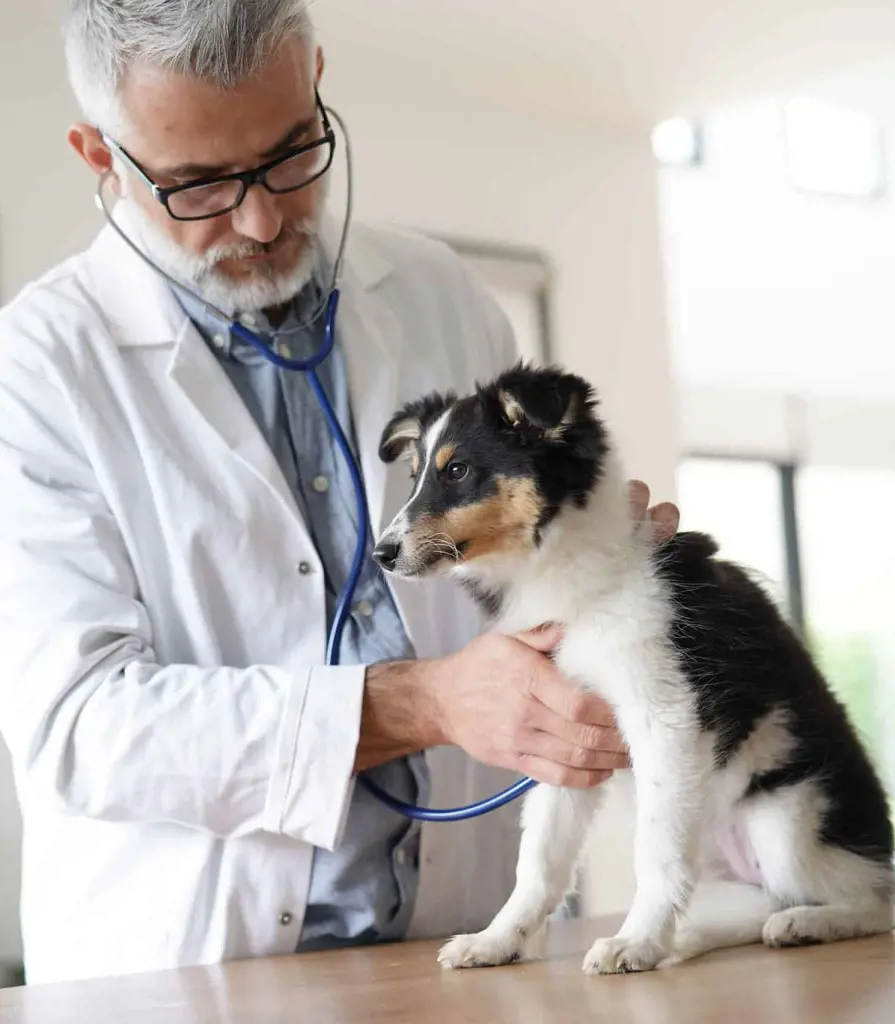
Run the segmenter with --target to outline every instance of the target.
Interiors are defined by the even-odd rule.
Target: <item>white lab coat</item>
[[[336,845],[353,784],[351,772],[360,719],[363,668],[324,668],[325,610],[320,560],[275,460],[226,375],[159,277],[105,227],[91,247],[24,289],[0,314],[0,728],[10,748],[24,821],[22,922],[28,978],[34,983],[293,952],[301,927],[314,845]],[[513,344],[507,320],[447,247],[407,235],[356,226],[352,231],[338,317],[374,531],[389,521],[409,491],[405,467],[385,467],[376,456],[380,432],[395,406],[434,388],[467,389],[513,361]],[[422,880],[410,934],[427,937],[484,925],[508,893],[514,871],[518,806],[472,823],[423,827]],[[455,650],[482,628],[472,603],[452,584],[396,585],[399,609],[421,658]],[[467,801],[507,784],[508,775],[474,764],[457,750],[433,753],[433,805]]]

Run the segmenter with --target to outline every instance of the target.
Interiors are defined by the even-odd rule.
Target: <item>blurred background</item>
[[[560,361],[593,380],[631,473],[649,482],[655,498],[679,501],[685,526],[714,532],[725,553],[758,569],[792,622],[803,631],[895,791],[895,522],[895,5],[826,0],[499,0],[314,0],[313,11],[328,62],[321,95],[347,118],[356,154],[357,217],[420,230],[453,243],[505,307],[526,355]],[[99,226],[89,174],[68,150],[63,133],[76,112],[63,71],[59,25],[65,0],[31,0],[0,9],[0,301],[89,240]],[[614,805],[600,830],[585,871],[582,912],[625,910],[632,891],[630,818]],[[20,824],[4,749],[0,751],[0,961],[14,969],[20,953],[17,913]]]

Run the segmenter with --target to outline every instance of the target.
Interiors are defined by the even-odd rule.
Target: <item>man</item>
[[[204,298],[299,358],[317,351],[338,230],[323,213],[331,149],[320,94],[323,64],[300,0],[168,0],[72,0],[65,44],[72,84],[87,119],[70,129],[70,144],[116,196],[115,221],[178,285],[153,272],[108,226],[91,246],[25,289],[0,315],[0,722],[12,753],[24,822],[22,920],[29,982],[112,974],[481,927],[505,897],[514,857],[495,821],[420,829],[383,808],[352,780],[366,770],[388,791],[411,802],[484,793],[506,780],[478,763],[568,786],[595,786],[625,761],[607,708],[560,677],[545,655],[558,637],[553,629],[517,638],[485,636],[471,603],[453,586],[426,583],[409,594],[394,589],[368,564],[344,635],[341,668],[323,667],[325,641],[355,544],[355,511],[349,479],[304,376],[276,369],[201,302]],[[425,240],[355,227],[342,283],[336,350],[318,372],[358,453],[375,531],[392,516],[409,482],[377,459],[378,434],[395,405],[434,387],[466,389],[514,359],[507,322],[446,249]],[[430,780],[423,751],[449,747],[445,773]],[[496,863],[503,892],[472,885]],[[643,487],[632,492],[636,515],[646,514]],[[675,530],[675,509],[664,508],[667,532]]]

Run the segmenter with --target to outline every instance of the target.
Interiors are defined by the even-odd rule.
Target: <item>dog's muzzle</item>
[[[388,539],[383,539],[375,548],[372,554],[374,561],[385,571],[392,572],[395,568],[401,549],[401,545],[399,541]]]

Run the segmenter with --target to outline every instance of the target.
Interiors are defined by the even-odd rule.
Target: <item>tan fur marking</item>
[[[501,390],[499,394],[499,398],[505,417],[510,424],[514,426],[521,422],[525,417],[524,411],[522,406],[516,398],[509,391]]]
[[[436,468],[439,472],[443,470],[453,458],[456,452],[456,445],[452,444],[448,444],[441,447],[436,454],[435,461]]]
[[[544,505],[531,479],[502,477],[497,480],[497,494],[483,502],[451,510],[441,517],[427,516],[416,524],[412,531],[421,543],[436,535],[450,540],[454,545],[466,545],[462,560],[467,561],[490,554],[526,550],[531,547],[534,530]]]
[[[415,477],[418,474],[420,466],[420,457],[418,449],[414,448],[410,456],[410,464],[412,473]]]

